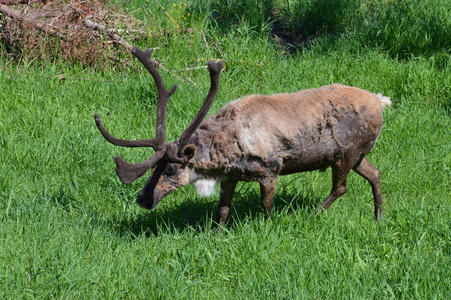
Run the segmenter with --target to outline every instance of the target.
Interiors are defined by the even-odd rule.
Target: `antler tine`
[[[132,54],[139,59],[139,60],[149,72],[153,78],[156,84],[158,92],[157,114],[156,129],[156,139],[159,139],[162,145],[165,141],[165,138],[167,103],[169,99],[176,90],[178,85],[174,85],[170,90],[166,90],[164,83],[160,75],[155,67],[153,62],[151,58],[152,50],[148,49],[144,51],[137,47],[132,48]]]
[[[95,114],[94,116],[96,124],[101,133],[106,140],[111,143],[118,146],[127,147],[153,147],[156,151],[159,145],[159,140],[155,139],[131,140],[129,140],[119,139],[113,136],[107,131],[102,122],[98,114]]]
[[[158,151],[147,160],[143,162],[135,164],[131,164],[126,162],[119,156],[115,156],[114,160],[116,164],[116,168],[115,169],[118,176],[121,181],[125,184],[130,183],[144,175],[147,171],[155,166],[161,159],[164,155],[166,151],[162,150]]]
[[[211,86],[209,91],[202,106],[196,115],[193,120],[187,127],[180,136],[178,141],[179,141],[178,149],[181,150],[187,143],[189,139],[194,132],[199,126],[205,117],[209,110],[216,96],[219,89],[219,83],[220,73],[223,67],[223,61],[215,62],[211,60],[207,64],[210,72],[210,76]]]

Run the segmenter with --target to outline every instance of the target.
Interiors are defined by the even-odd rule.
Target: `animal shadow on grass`
[[[190,228],[198,232],[217,229],[216,217],[219,201],[218,195],[207,200],[194,199],[184,202],[171,209],[158,211],[158,207],[155,211],[141,214],[134,218],[126,218],[115,224],[116,231],[121,235],[127,235],[140,236],[144,234],[147,236],[158,236],[163,230],[165,233],[172,232],[179,232],[184,230]],[[231,208],[226,226],[227,229],[232,229],[238,224],[254,220],[263,216],[266,217],[261,205],[260,191],[251,183],[245,183],[237,188]],[[284,189],[280,189],[276,194],[274,200],[273,212],[277,215],[282,214],[289,214],[304,210],[307,217],[314,206],[322,200],[318,197],[315,197],[309,194],[303,195],[298,195]]]

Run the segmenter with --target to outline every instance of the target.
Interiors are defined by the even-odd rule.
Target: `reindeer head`
[[[118,156],[114,158],[116,165],[115,169],[121,181],[125,184],[132,182],[145,174],[149,169],[153,169],[152,174],[139,194],[137,198],[137,203],[143,207],[149,209],[153,209],[163,197],[180,186],[185,185],[189,182],[189,170],[184,165],[195,155],[196,147],[188,144],[189,139],[199,126],[209,110],[215,98],[219,88],[219,78],[223,65],[222,61],[217,62],[209,61],[208,66],[210,74],[211,86],[207,96],[202,106],[192,121],[182,133],[178,139],[171,143],[166,141],[166,118],[167,104],[169,99],[176,90],[177,86],[175,84],[170,90],[166,90],[165,86],[151,58],[152,51],[148,49],[144,51],[136,47],[132,49],[132,54],[139,59],[152,76],[156,84],[158,92],[156,127],[156,133],[155,138],[142,140],[127,140],[119,139],[113,136],[106,130],[97,114],[94,116],[97,126],[105,139],[109,142],[115,145],[125,147],[151,147],[156,151],[149,159],[143,162],[135,164],[127,163]]]

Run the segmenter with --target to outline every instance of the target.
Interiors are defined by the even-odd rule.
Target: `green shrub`
[[[247,26],[259,33],[269,32],[270,26],[267,24],[270,24],[275,5],[273,0],[251,0],[247,1],[233,0],[229,1],[213,0],[201,0],[197,1],[193,1],[189,6],[189,9],[193,14],[206,20],[208,26],[226,31],[236,26]]]
[[[403,1],[391,1],[374,6],[369,6],[365,14],[363,23],[358,25],[356,35],[361,44],[380,47],[385,50],[393,57],[404,58],[422,56],[430,57],[438,52],[443,50],[447,51],[451,50],[451,2],[436,0],[405,0]]]
[[[280,15],[288,21],[289,31],[293,34],[297,34],[304,38],[310,36],[322,33],[334,33],[343,31],[349,23],[355,14],[355,10],[357,5],[355,1],[351,0],[306,0],[302,1],[294,1],[294,3],[287,2],[285,7]]]

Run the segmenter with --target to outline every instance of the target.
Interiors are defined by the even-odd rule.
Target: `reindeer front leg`
[[[277,178],[273,178],[269,177],[259,181],[260,185],[260,189],[262,202],[261,205],[267,214],[273,219],[272,208],[275,192],[275,190]]]
[[[237,184],[237,181],[234,181],[226,180],[221,182],[221,195],[217,218],[220,225],[220,226],[224,226],[227,219],[230,208],[231,203],[235,192],[235,188]]]

